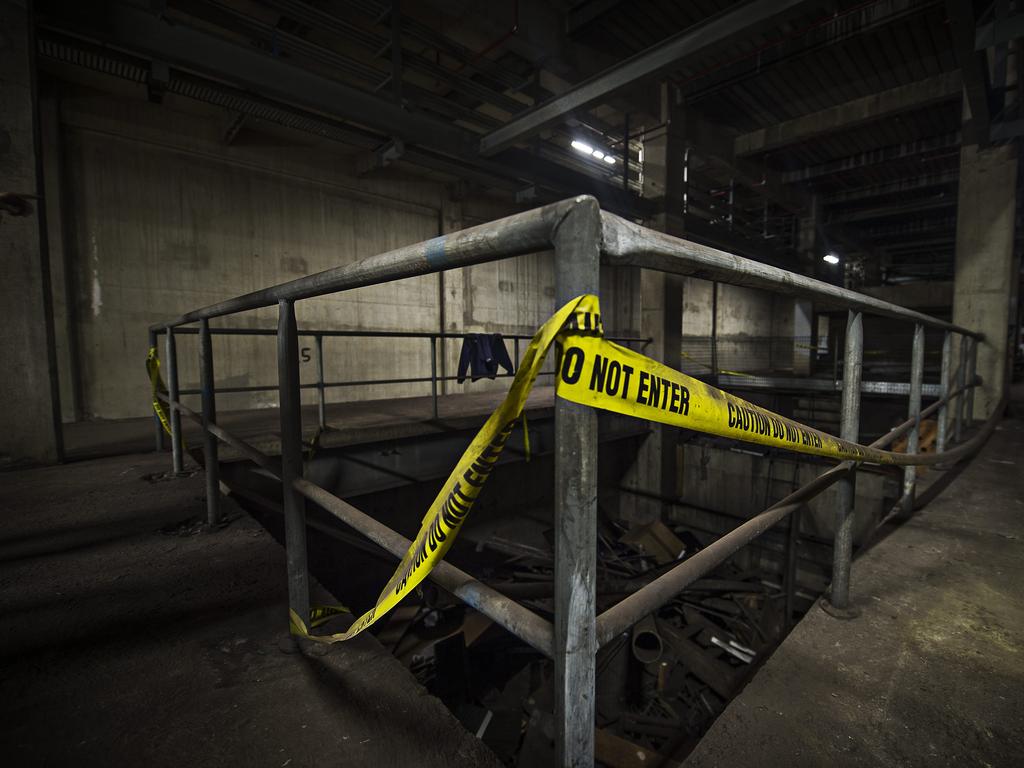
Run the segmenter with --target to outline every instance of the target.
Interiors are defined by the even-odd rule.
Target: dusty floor
[[[501,390],[442,396],[438,397],[438,418],[434,419],[432,398],[428,396],[328,403],[325,410],[325,420],[329,428],[320,438],[320,446],[329,447],[439,433],[480,425],[504,398],[507,392]],[[64,425],[65,452],[69,460],[78,460],[152,451],[155,443],[153,418],[148,417],[126,419],[83,421]],[[217,424],[272,456],[279,454],[279,411],[275,408],[227,411],[228,403],[222,404]],[[532,418],[553,409],[554,387],[538,385],[534,387],[527,402],[527,410]],[[317,407],[308,405],[302,408],[303,433],[306,440],[312,440],[317,426]],[[183,416],[182,424],[185,440],[199,445],[201,432],[199,426]],[[236,456],[230,447],[221,445],[220,460],[229,460]],[[200,406],[196,397],[185,397],[184,402],[198,411]]]
[[[1024,556],[1024,420],[1019,416],[1003,420],[987,445],[944,492],[908,522],[879,534],[883,538],[854,563],[851,594],[862,615],[850,621],[837,620],[813,608],[711,729],[685,764],[692,768],[763,766],[912,766],[923,765],[1018,766],[1024,764]]]
[[[0,732],[4,766],[324,766],[497,765],[496,758],[369,635],[330,648],[326,655],[296,653],[286,633],[285,563],[282,550],[258,524],[227,501],[230,525],[214,534],[196,533],[181,522],[202,513],[203,476],[165,480],[167,457],[140,455],[0,474]]]

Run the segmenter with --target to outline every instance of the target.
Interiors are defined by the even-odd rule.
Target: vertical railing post
[[[173,326],[167,326],[166,331],[167,389],[170,402],[168,415],[171,427],[172,467],[174,474],[183,473],[183,452],[181,422],[180,413],[176,407],[179,397],[179,385],[175,334]]]
[[[952,349],[952,335],[951,331],[945,331],[943,338],[940,380],[940,399],[943,400],[948,397],[951,388],[950,384]],[[938,412],[938,427],[936,443],[936,452],[941,453],[946,450],[948,430],[948,404],[942,404]]]
[[[155,409],[153,415],[154,437],[155,452],[161,452],[164,448],[164,429],[160,418]],[[148,335],[149,349],[157,350],[157,332],[150,330]]]
[[[838,510],[834,542],[833,571],[830,599],[831,607],[840,611],[848,610],[851,564],[856,470],[854,466],[837,484]],[[862,313],[851,310],[848,314],[843,378],[841,416],[841,438],[856,443],[859,438],[859,426],[863,341]]]
[[[315,334],[314,336],[317,364],[316,374],[317,378],[318,408],[318,426],[320,430],[326,429],[326,409],[324,365],[323,346],[323,338],[321,334]]]
[[[956,401],[954,416],[954,443],[959,444],[962,437],[962,426],[966,394],[965,390],[967,366],[967,354],[968,336],[961,335],[959,346],[957,378],[957,388],[959,392]]]
[[[719,364],[717,342],[718,299],[718,289],[719,285],[716,280],[712,285],[711,342],[711,373],[714,381],[717,385],[719,372]]]
[[[219,475],[218,440],[209,430],[209,426],[216,423],[216,414],[213,351],[208,319],[200,319],[199,341],[203,439],[206,486],[207,525],[212,528],[220,523],[219,502]]]
[[[915,323],[911,358],[908,417],[914,420],[914,425],[908,436],[906,452],[910,454],[917,453],[919,448],[920,422],[925,339],[924,325]],[[904,476],[902,502],[903,515],[910,515],[913,510],[917,472],[917,467],[912,465],[904,467]]]
[[[307,563],[305,501],[292,485],[303,473],[301,407],[299,378],[299,361],[297,329],[293,302],[284,299],[279,303],[278,347],[279,407],[280,417],[282,484],[288,581],[289,608],[304,624],[309,622],[309,587]]]
[[[437,338],[433,336],[430,337],[431,359],[431,380],[432,402],[432,413],[435,420],[439,418],[438,413],[438,389],[437,366]]]
[[[555,562],[554,671],[556,735],[556,765],[574,768],[592,768],[594,760],[596,633],[597,417],[595,410],[556,397],[555,408]],[[558,307],[580,294],[598,294],[601,226],[598,204],[593,198],[579,198],[570,213],[558,222],[554,233],[556,300]],[[568,368],[577,358],[562,354],[560,368]]]
[[[968,361],[966,376],[966,383],[969,388],[966,395],[965,412],[965,423],[968,427],[974,422],[974,406],[976,386],[975,385],[978,341],[973,337],[969,337],[968,344],[969,344]]]

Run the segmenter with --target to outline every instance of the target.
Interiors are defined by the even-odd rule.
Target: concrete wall
[[[385,171],[363,180],[351,175],[353,156],[338,145],[306,146],[268,133],[242,132],[237,143],[226,147],[221,139],[228,115],[169,98],[163,105],[105,95],[77,86],[65,86],[59,105],[67,243],[66,308],[72,329],[62,373],[71,380],[64,395],[83,418],[118,418],[147,415],[149,408],[144,366],[147,325],[213,302],[438,235],[442,225],[441,210],[451,191],[443,184]],[[446,273],[444,280],[445,323],[447,330],[532,333],[555,307],[551,259],[537,255]],[[432,275],[298,303],[299,328],[436,331],[441,322],[439,277]],[[431,372],[428,341],[334,339],[324,342],[327,380],[424,376]],[[274,338],[218,338],[214,342],[219,385],[275,384]],[[331,400],[428,395],[429,383],[335,389]],[[512,212],[495,201],[467,194],[451,227],[476,224]],[[192,336],[179,342],[182,387],[198,385],[197,346]],[[276,310],[271,308],[213,321],[216,326],[276,327]],[[218,406],[227,409],[276,405],[275,393],[220,396]],[[451,342],[446,355],[447,371],[453,374],[460,343]],[[315,379],[315,361],[303,364],[303,381]],[[505,383],[477,382],[474,390]]]
[[[0,381],[0,466],[11,463],[54,461],[58,456],[58,440],[53,407],[47,303],[49,291],[47,254],[41,235],[39,206],[32,215],[15,217],[0,212],[0,359],[4,360]],[[33,81],[30,55],[31,45],[25,8],[19,3],[4,2],[0,4],[0,192],[40,196],[44,195],[37,179]]]

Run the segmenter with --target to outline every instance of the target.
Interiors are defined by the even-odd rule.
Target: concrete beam
[[[823,204],[830,205],[854,202],[879,197],[904,194],[957,183],[959,179],[959,169],[954,169],[881,184],[877,184],[833,193],[823,197]]]
[[[751,34],[806,4],[809,0],[754,0],[726,13],[716,15],[679,33],[623,62],[580,83],[571,90],[532,109],[482,138],[479,151],[485,156],[493,154],[531,137],[549,126],[560,123],[573,113],[605,100],[621,90],[653,78],[673,67],[686,58],[718,46],[738,36]]]
[[[734,152],[737,157],[761,153],[808,140],[831,132],[850,128],[901,113],[948,101],[961,96],[963,85],[959,72],[949,72],[860,98],[769,127],[738,136],[734,143]]]
[[[780,178],[785,184],[811,180],[860,168],[915,156],[931,152],[939,152],[959,147],[961,140],[960,131],[947,134],[867,151],[836,160],[783,173]]]

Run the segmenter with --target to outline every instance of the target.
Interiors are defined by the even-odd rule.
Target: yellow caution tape
[[[626,415],[719,436],[830,458],[888,464],[903,463],[897,454],[870,448],[832,436],[757,406],[633,351],[598,337],[573,337],[566,342],[557,382],[557,396],[573,402]]]
[[[170,421],[162,400],[158,397],[158,393],[167,395],[167,390],[160,375],[160,363],[156,347],[151,347],[146,357],[146,366],[150,381],[153,408],[167,434],[171,434]]]
[[[356,620],[347,631],[323,636],[311,635],[308,630],[347,610],[342,607],[317,607],[306,621],[290,610],[291,633],[322,643],[333,643],[350,639],[376,622],[418,586],[449,550],[522,414],[528,396],[551,346],[557,342],[563,347],[555,382],[557,396],[575,403],[687,429],[828,458],[887,464],[911,464],[908,455],[877,450],[837,438],[752,404],[603,338],[598,298],[586,294],[564,305],[537,331],[523,357],[508,394],[473,439],[424,516],[418,534],[372,608]],[[167,429],[168,421],[155,392],[161,384],[155,349],[146,360],[154,393],[154,407]]]
[[[333,643],[352,638],[377,621],[417,587],[448,551],[492,470],[522,413],[528,396],[552,344],[566,333],[601,333],[598,301],[596,296],[586,295],[572,300],[555,313],[536,333],[525,353],[506,397],[484,424],[458,462],[426,513],[419,531],[395,572],[380,594],[374,607],[356,620],[346,632],[319,636],[309,634],[307,623],[290,609],[292,632],[318,642]]]

